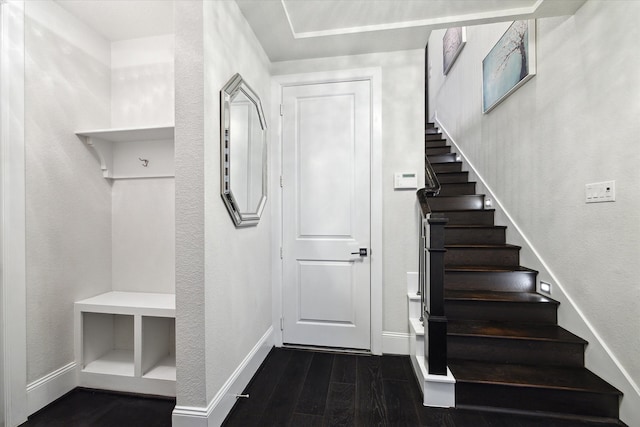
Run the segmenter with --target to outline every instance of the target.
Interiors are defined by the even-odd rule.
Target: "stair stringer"
[[[486,195],[491,198],[495,212],[495,224],[507,226],[507,240],[512,244],[521,246],[520,257],[520,264],[538,271],[537,291],[543,295],[548,295],[540,291],[540,281],[551,283],[553,287],[551,298],[559,302],[558,315],[558,325],[583,338],[589,343],[585,351],[585,367],[595,373],[603,379],[613,385],[624,394],[620,406],[620,419],[628,425],[640,425],[640,386],[629,374],[613,353],[604,340],[589,321],[584,313],[565,289],[560,281],[504,206],[480,173],[476,169],[456,141],[452,138],[447,129],[439,119],[436,110],[434,120],[436,126],[460,156],[463,163],[463,170],[469,171],[469,180],[477,182],[477,193]]]

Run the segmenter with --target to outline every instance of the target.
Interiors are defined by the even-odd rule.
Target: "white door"
[[[369,350],[371,346],[370,313],[370,211],[371,93],[370,80],[283,87],[283,343]]]

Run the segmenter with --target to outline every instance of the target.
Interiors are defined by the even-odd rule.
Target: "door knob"
[[[366,257],[367,255],[367,248],[360,248],[358,252],[353,252],[350,254],[354,255],[358,255],[362,257]]]

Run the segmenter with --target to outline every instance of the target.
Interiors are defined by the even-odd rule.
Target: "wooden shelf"
[[[169,126],[159,127],[107,129],[79,131],[75,134],[82,139],[86,144],[94,149],[99,158],[104,177],[111,179],[145,178],[158,177],[175,177],[174,158],[174,126]]]

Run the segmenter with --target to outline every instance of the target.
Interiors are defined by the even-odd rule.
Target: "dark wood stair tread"
[[[521,249],[521,247],[519,246],[508,244],[446,244],[444,249],[492,249],[496,250],[517,249]]]
[[[539,325],[509,322],[499,322],[468,320],[452,320],[448,322],[448,327],[447,331],[448,335],[517,339],[539,341],[546,341],[565,342],[587,344],[585,340],[558,326],[541,324]]]
[[[505,229],[506,231],[507,226],[495,225],[473,224],[455,224],[449,225],[448,223],[445,227],[445,229]]]
[[[475,266],[461,265],[463,266],[451,265],[445,266],[445,271],[450,272],[492,272],[490,273],[499,272],[521,272],[532,273],[536,274],[538,271],[521,266],[493,266],[487,265]]]
[[[545,388],[561,390],[569,390],[618,395],[622,395],[621,392],[585,368],[525,365],[503,364],[495,364],[487,362],[481,362],[462,360],[449,360],[448,364],[457,382],[467,382],[536,388]]]
[[[559,303],[540,294],[527,292],[505,292],[493,291],[471,290],[445,290],[445,300],[466,301],[500,302],[519,303],[542,303],[558,305]]]

